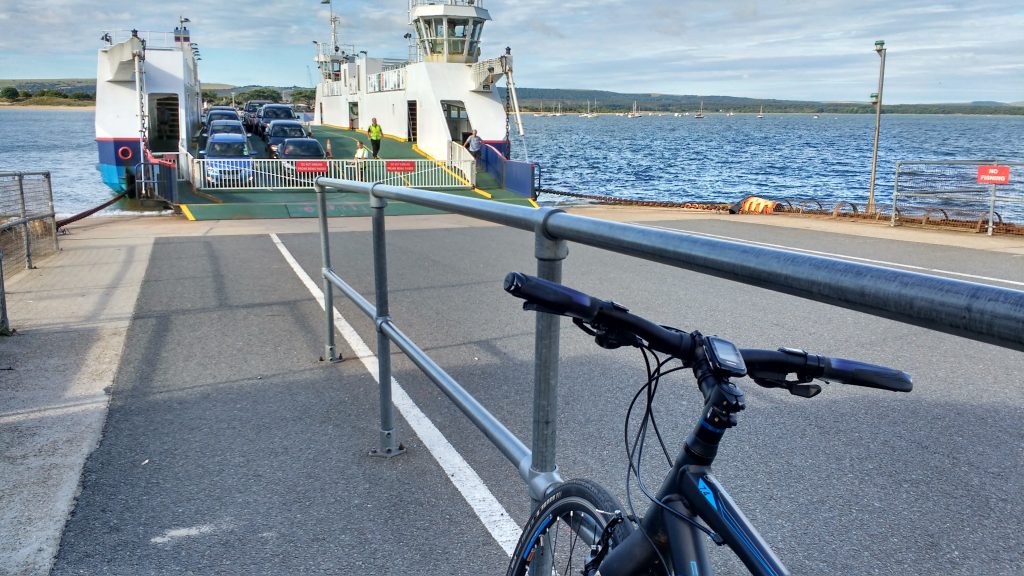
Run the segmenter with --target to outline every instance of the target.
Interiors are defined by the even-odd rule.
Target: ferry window
[[[473,41],[478,41],[481,35],[483,26],[483,21],[479,20],[474,20],[473,25],[471,37]]]
[[[448,38],[465,38],[467,34],[467,30],[469,22],[467,19],[450,18],[448,21]]]
[[[444,18],[437,18],[433,19],[434,31],[433,37],[443,38],[445,34],[444,22]]]

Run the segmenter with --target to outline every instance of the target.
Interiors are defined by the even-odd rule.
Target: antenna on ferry
[[[340,50],[337,39],[337,23],[340,19],[333,14],[333,5],[331,0],[321,0],[321,4],[329,4],[332,39],[332,46],[334,47],[334,51],[337,52]]]

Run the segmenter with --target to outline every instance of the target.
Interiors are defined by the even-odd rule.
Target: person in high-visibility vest
[[[379,159],[379,153],[381,141],[383,134],[381,126],[377,123],[377,119],[375,117],[371,119],[371,124],[368,130],[368,135],[371,143],[372,155],[374,159]]]

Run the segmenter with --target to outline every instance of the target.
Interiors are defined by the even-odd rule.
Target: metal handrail
[[[335,359],[332,287],[338,287],[377,323],[380,372],[383,452],[397,450],[390,410],[390,371],[388,341],[393,340],[434,383],[478,426],[519,470],[536,504],[551,485],[560,481],[555,463],[559,319],[551,314],[537,313],[532,451],[526,447],[397,328],[388,314],[384,218],[386,200],[398,200],[533,232],[539,277],[560,282],[562,261],[567,257],[567,240],[622,254],[708,274],[1014,349],[1024,351],[1024,291],[1015,290],[818,256],[569,214],[554,208],[533,209],[417,189],[319,177],[316,182],[319,205],[327,332],[327,356]],[[372,209],[376,308],[360,296],[331,269],[325,194],[326,188],[369,194]]]

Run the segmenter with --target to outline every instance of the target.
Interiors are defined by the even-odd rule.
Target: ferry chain
[[[653,207],[682,208],[718,212],[728,212],[731,204],[715,203],[683,202],[655,201],[603,196],[575,193],[543,188],[537,188],[536,193],[545,193],[598,201],[609,204]]]

